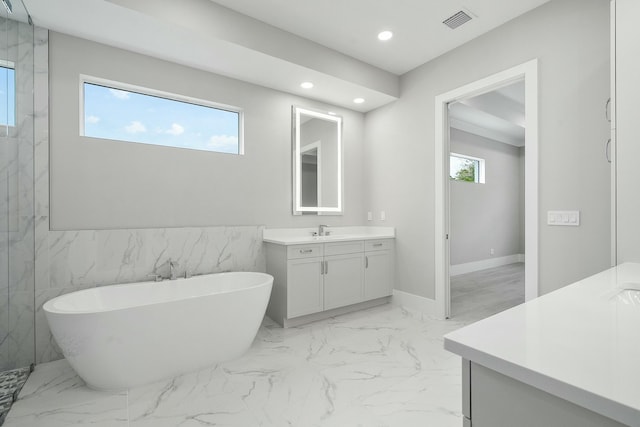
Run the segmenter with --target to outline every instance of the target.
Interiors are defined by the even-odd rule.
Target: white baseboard
[[[453,265],[450,266],[450,276],[455,276],[472,272],[501,266],[519,262],[524,262],[525,258],[524,254],[516,254],[495,258],[491,258],[483,260],[461,264]]]
[[[409,293],[395,289],[393,291],[392,303],[393,304],[422,312],[428,315],[434,316],[436,312],[435,300]]]

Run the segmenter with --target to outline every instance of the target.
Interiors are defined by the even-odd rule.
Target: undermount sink
[[[628,289],[620,291],[614,298],[618,301],[616,302],[622,303],[627,305],[631,305],[640,307],[640,290]]]
[[[640,307],[640,283],[629,282],[620,284],[618,288],[616,293],[610,298],[617,303],[621,303],[627,305],[637,306]]]

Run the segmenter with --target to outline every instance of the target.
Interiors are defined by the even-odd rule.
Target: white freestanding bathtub
[[[175,376],[239,357],[249,349],[263,319],[273,283],[273,277],[264,273],[232,272],[199,276],[186,279],[97,287],[63,295],[46,302],[43,307],[53,335],[67,360],[77,373],[90,387],[101,390],[121,390]]]

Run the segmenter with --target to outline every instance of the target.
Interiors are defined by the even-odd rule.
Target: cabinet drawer
[[[317,257],[323,257],[323,249],[322,244],[315,244],[313,245],[295,245],[287,247],[287,258],[290,259],[308,258]]]
[[[344,242],[340,242],[326,243],[324,249],[324,255],[336,255],[363,252],[364,248],[363,241],[346,241]]]
[[[393,248],[393,239],[382,239],[378,240],[369,240],[365,241],[365,251],[369,251],[386,250]]]

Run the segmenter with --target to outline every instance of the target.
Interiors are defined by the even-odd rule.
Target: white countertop
[[[536,299],[445,335],[445,348],[467,359],[630,426],[640,426],[640,292],[619,292],[629,288],[640,290],[640,264],[625,263]]]
[[[263,230],[263,241],[273,243],[284,245],[306,244],[313,243],[324,243],[340,241],[359,240],[369,240],[389,238],[395,238],[395,231],[394,227],[379,227],[357,226],[349,227],[327,227],[326,229],[330,234],[327,236],[313,236],[313,232],[317,232],[319,228],[275,228],[271,229],[267,228]]]

